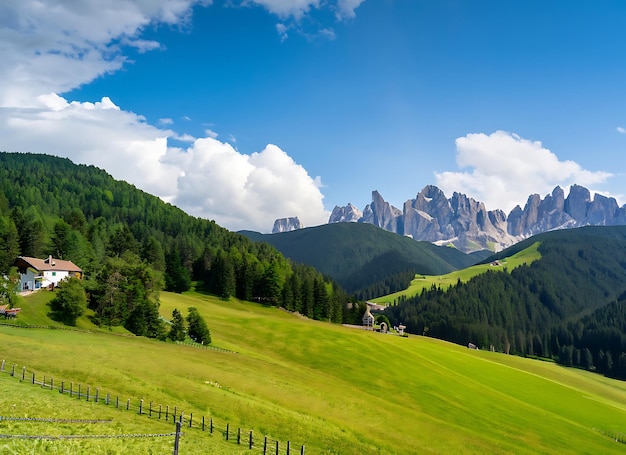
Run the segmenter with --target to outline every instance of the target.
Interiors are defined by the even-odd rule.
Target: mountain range
[[[361,211],[350,203],[343,207],[335,206],[327,223],[351,222],[372,224],[385,230],[421,241],[427,241],[442,245],[452,245],[465,253],[485,249],[497,252],[535,234],[557,229],[563,229],[594,225],[606,226],[626,224],[626,205],[620,207],[615,199],[596,194],[592,198],[589,189],[573,184],[566,198],[562,188],[558,186],[542,199],[539,194],[530,195],[524,207],[516,206],[508,215],[502,210],[487,210],[485,204],[455,191],[450,199],[435,185],[428,185],[421,190],[414,199],[407,200],[401,210],[385,201],[378,191],[372,191],[372,202]],[[295,219],[276,220],[275,227],[280,225],[280,232],[298,229],[299,221]]]

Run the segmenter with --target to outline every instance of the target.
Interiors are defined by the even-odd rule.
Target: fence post
[[[213,420],[211,416],[210,423],[210,434],[214,433],[213,432]]]
[[[119,408],[119,396],[116,396],[116,409]]]
[[[105,400],[105,404],[108,406],[110,403],[110,394],[108,393],[107,392]]]
[[[237,433],[237,444],[239,445],[241,441],[241,428],[238,428]]]
[[[192,426],[192,423],[193,413],[190,413],[189,422],[189,428],[193,427]],[[182,418],[182,415],[181,416]]]
[[[98,403],[99,399],[99,388],[96,388],[95,402]]]
[[[87,390],[86,397],[86,401],[89,402],[90,396],[90,388],[88,385]]]
[[[205,416],[202,416],[202,431],[205,431]]]
[[[61,384],[60,393],[63,394],[64,392],[64,381],[62,381]]]
[[[152,401],[150,401],[149,404],[149,417],[152,417]]]
[[[35,382],[35,374],[33,371],[32,376],[32,383],[34,386]]]
[[[159,420],[161,419],[162,407],[161,403],[159,406],[159,415],[158,413],[159,417],[158,416]]]
[[[169,405],[166,405],[165,420],[168,421],[169,411]]]
[[[303,444],[301,447],[301,455],[305,455],[305,447]]]
[[[173,455],[178,455],[179,447],[179,442],[181,430],[182,423],[180,422],[176,422],[176,430],[174,448]]]
[[[141,399],[139,405],[139,415],[142,415],[142,412],[143,402],[145,400]]]
[[[130,397],[127,401],[126,410],[129,410],[130,408]]]
[[[249,432],[249,449],[251,450],[253,447],[253,432],[251,429]]]
[[[44,374],[43,379],[41,384],[41,388],[44,388],[45,386],[45,384],[46,378]]]
[[[227,442],[229,439],[229,423],[227,423],[226,427],[226,431],[225,436]]]
[[[0,371],[4,372],[5,362],[5,360],[3,359],[1,364]]]
[[[51,377],[50,382],[50,389],[53,390],[54,390],[54,381],[53,377]]]
[[[79,401],[81,397],[81,386],[82,385],[78,384],[78,397]]]
[[[263,450],[263,454],[266,455],[267,449],[267,436],[264,436],[264,443]]]
[[[15,365],[16,367],[15,363],[12,367],[11,376],[14,377],[15,375]]]
[[[287,441],[287,444],[286,455],[289,455],[290,453],[290,441]]]
[[[276,440],[276,448],[275,455],[278,455],[279,453],[279,442],[280,441]]]
[[[173,415],[173,420],[176,420],[177,409],[177,405],[176,407],[175,405]]]
[[[25,376],[26,368],[27,367],[23,366],[22,371],[22,381],[26,380],[25,379]]]
[[[70,382],[70,397],[73,397],[73,382]],[[34,373],[33,375],[33,384],[34,382]]]

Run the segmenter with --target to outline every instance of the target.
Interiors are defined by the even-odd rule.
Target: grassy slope
[[[425,337],[400,338],[302,319],[280,310],[236,301],[224,302],[202,295],[162,294],[161,314],[168,317],[174,308],[197,307],[209,323],[215,345],[238,352],[232,354],[104,333],[87,333],[33,329],[0,328],[0,344],[7,360],[68,380],[99,386],[102,391],[179,407],[190,413],[212,415],[216,420],[251,429],[277,439],[307,446],[307,453],[623,453],[625,447],[604,436],[601,431],[626,431],[626,384],[558,365],[487,352],[475,351]],[[185,453],[229,453],[207,449],[214,439],[200,433],[205,442],[187,440]],[[30,388],[11,378],[20,390]],[[0,394],[0,405],[7,404],[6,394]]]
[[[538,251],[539,242],[535,242],[525,249],[517,252],[511,256],[499,260],[499,265],[493,266],[489,263],[475,265],[456,271],[442,275],[417,275],[406,290],[401,291],[370,300],[379,303],[386,303],[393,304],[393,301],[403,296],[408,297],[412,297],[418,294],[424,289],[430,289],[433,285],[445,289],[455,284],[460,280],[465,283],[472,278],[489,270],[506,270],[509,272],[520,265],[525,264],[529,264],[534,261],[540,259],[541,255]]]

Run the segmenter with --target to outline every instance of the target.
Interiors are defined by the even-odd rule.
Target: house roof
[[[16,265],[20,268],[32,267],[38,271],[58,271],[79,272],[83,272],[80,268],[70,261],[52,258],[51,256],[45,259],[20,256],[17,258]]]

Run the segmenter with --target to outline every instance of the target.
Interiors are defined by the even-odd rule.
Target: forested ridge
[[[502,258],[512,254],[537,241],[541,242],[539,249],[541,259],[508,272],[493,271],[477,276],[466,283],[459,283],[446,291],[434,287],[413,298],[404,299],[385,312],[393,324],[404,323],[409,332],[423,334],[463,344],[473,343],[484,349],[494,348],[503,352],[548,358],[569,366],[576,366],[603,373],[609,376],[626,379],[626,227],[589,227],[543,233],[500,253],[495,257]]]
[[[283,255],[299,262],[308,264],[337,281],[346,291],[360,299],[369,299],[406,289],[416,274],[438,275],[470,266],[488,256],[487,251],[469,255],[454,248],[437,246],[429,242],[418,241],[390,232],[367,223],[333,223],[276,234],[262,234],[254,232],[241,231],[252,239],[268,242],[277,248]]]
[[[227,299],[232,297],[283,306],[313,318],[340,322],[351,314],[343,312],[349,297],[313,267],[294,264],[268,243],[256,242],[219,226],[215,222],[191,216],[176,207],[125,182],[115,180],[104,171],[93,166],[77,165],[66,159],[40,154],[0,153],[0,273],[8,274],[17,256],[48,257],[71,260],[83,269],[90,307],[96,312],[95,321],[102,324],[123,325],[140,335],[159,336],[159,329],[139,321],[157,319],[158,291],[162,289],[181,292],[189,289],[194,279],[206,290]]]

